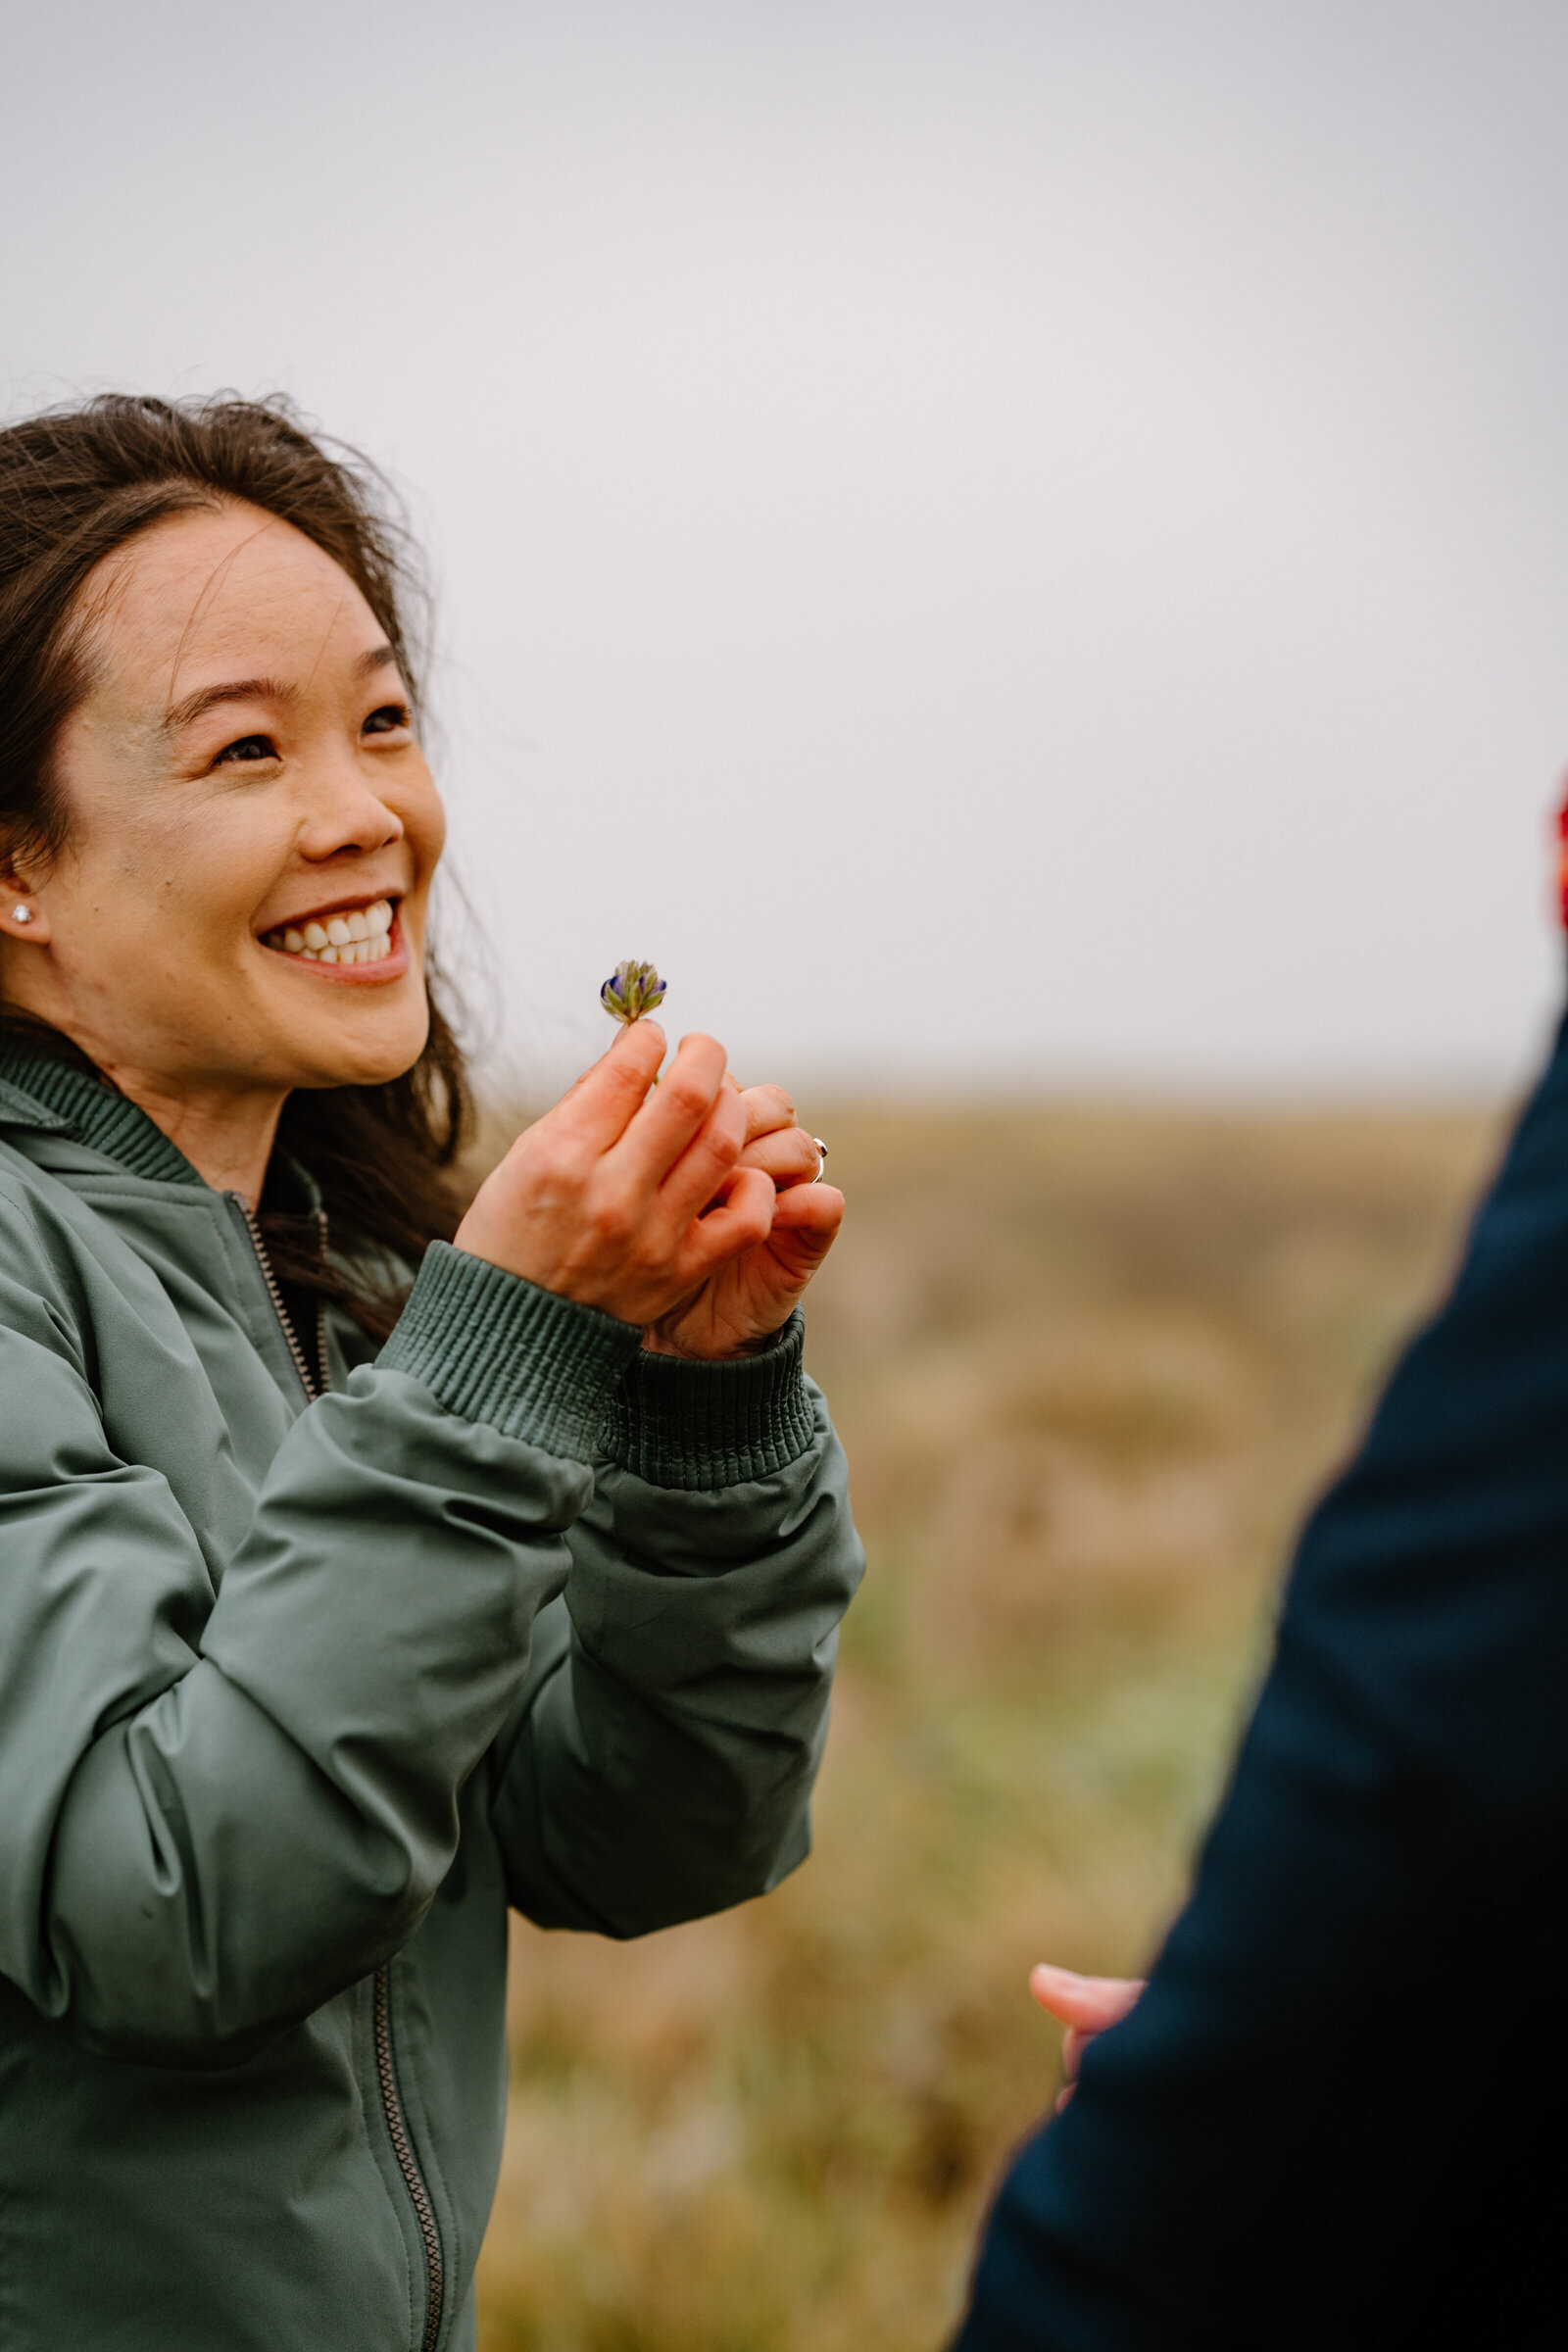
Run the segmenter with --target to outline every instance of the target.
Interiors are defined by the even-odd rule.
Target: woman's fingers
[[[793,1101],[782,1087],[774,1084],[765,1084],[741,1090],[748,1116],[746,1142],[749,1147],[761,1137],[795,1125],[796,1115]]]
[[[812,1138],[797,1125],[789,1124],[749,1138],[741,1157],[742,1165],[760,1168],[781,1189],[814,1181],[821,1163],[821,1156]]]
[[[1144,1989],[1144,1981],[1089,1977],[1043,1962],[1030,1971],[1030,1990],[1039,2003],[1076,2034],[1089,2037],[1118,2022],[1129,2013]]]
[[[612,1152],[617,1175],[638,1189],[661,1186],[720,1102],[737,1136],[744,1134],[745,1115],[739,1095],[723,1087],[725,1060],[723,1048],[712,1038],[696,1032],[682,1039],[677,1054],[656,1089],[651,1089]]]
[[[777,1195],[771,1229],[771,1245],[775,1252],[801,1280],[808,1280],[822,1262],[836,1238],[845,1214],[845,1196],[834,1187],[817,1183],[798,1185]]]
[[[602,1058],[578,1079],[550,1115],[568,1136],[601,1154],[621,1139],[652,1090],[666,1049],[664,1033],[656,1022],[646,1019],[624,1027]]]
[[[722,1200],[693,1222],[674,1264],[680,1293],[697,1289],[717,1267],[767,1238],[773,1219],[775,1198],[770,1180],[758,1171],[741,1169],[730,1174]]]
[[[657,1194],[657,1212],[663,1226],[673,1239],[694,1218],[700,1217],[718,1197],[725,1197],[736,1172],[744,1127],[744,1111],[737,1094],[721,1089],[706,1118],[663,1177]]]

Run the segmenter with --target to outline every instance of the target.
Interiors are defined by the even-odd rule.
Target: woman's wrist
[[[789,1332],[794,1310],[790,1316],[765,1332],[746,1338],[710,1351],[682,1345],[654,1326],[646,1328],[642,1334],[641,1352],[690,1363],[717,1363],[747,1361],[764,1355],[777,1347]]]

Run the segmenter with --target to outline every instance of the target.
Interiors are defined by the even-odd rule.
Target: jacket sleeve
[[[622,1378],[591,1498],[569,1536],[571,1562],[563,1603],[550,1612],[527,1688],[495,1750],[493,1814],[514,1904],[538,1923],[631,1936],[765,1892],[808,1851],[808,1799],[824,1738],[838,1625],[864,1564],[849,1512],[844,1459],[816,1389],[802,1376],[799,1315],[767,1355],[738,1363],[692,1364],[642,1354]]]
[[[436,1245],[384,1354],[303,1414],[281,1444],[235,1556],[211,1563],[162,1474],[115,1457],[105,1434],[69,1270],[49,1258],[0,1274],[0,1969],[84,2046],[115,2057],[190,2066],[230,2064],[377,1964],[412,1934],[454,1856],[460,1792],[522,1690],[534,1618],[567,1579],[566,1533],[592,1492],[594,1439],[638,1333]]]
[[[1073,2103],[1023,2150],[1004,2183],[983,2240],[961,2352],[1152,2352],[1153,2347],[1228,2348],[1560,2340],[1565,2296],[1553,2252],[1557,2323],[1542,2334],[1512,2327],[1560,2235],[1562,2102],[1568,2083],[1556,1906],[1568,1836],[1568,1028],[1475,1224],[1452,1297],[1397,1366],[1356,1459],[1308,1523],[1286,1592],[1274,1658],[1184,1911],[1131,2018],[1089,2047]]]

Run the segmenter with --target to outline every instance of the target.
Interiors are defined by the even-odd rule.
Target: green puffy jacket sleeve
[[[596,1500],[597,1437],[638,1349],[635,1331],[436,1246],[383,1356],[301,1415],[280,1441],[233,1556],[216,1558],[167,1470],[116,1455],[99,1409],[81,1264],[43,1236],[33,1263],[0,1269],[0,1969],[77,2040],[107,2055],[186,2066],[233,2064],[377,1964],[413,1934],[455,1856],[463,1786],[524,1703],[534,1620],[579,1571],[567,1537]],[[622,1734],[652,1774],[664,1768],[649,1730],[665,1720],[637,1686]],[[545,1807],[575,1785],[575,1759],[539,1774]],[[538,1753],[581,1735],[540,1715]],[[148,1383],[164,1376],[149,1327]]]
[[[730,1364],[687,1364],[646,1354],[635,1359],[618,1388],[593,1493],[567,1538],[571,1563],[563,1599],[542,1618],[527,1689],[492,1752],[493,1809],[514,1904],[538,1923],[632,1936],[763,1893],[807,1854],[808,1798],[825,1733],[838,1625],[863,1564],[850,1515],[844,1458],[817,1391],[802,1376],[799,1315],[765,1356]]]

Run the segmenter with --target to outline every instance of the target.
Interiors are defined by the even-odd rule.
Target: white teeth
[[[390,934],[395,920],[394,906],[383,898],[365,909],[328,917],[325,924],[315,920],[267,933],[264,937],[268,947],[310,960],[348,965],[380,960],[391,954]]]

